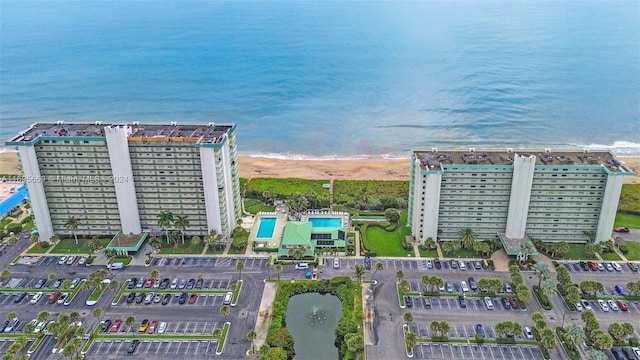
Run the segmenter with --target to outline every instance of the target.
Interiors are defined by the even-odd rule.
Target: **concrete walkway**
[[[255,341],[255,348],[259,349],[266,341],[267,336],[272,317],[273,305],[277,288],[277,284],[274,282],[265,282],[265,284],[259,308],[259,311],[255,327],[256,336]]]
[[[500,249],[492,254],[491,259],[494,263],[495,269],[495,271],[508,271],[509,265],[509,258],[504,249]]]

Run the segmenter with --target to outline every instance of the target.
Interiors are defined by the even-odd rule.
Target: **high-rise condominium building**
[[[624,176],[633,175],[632,171],[610,151],[554,151],[550,149],[534,150],[470,150],[413,149],[412,154],[412,166],[410,174],[409,221],[414,238],[422,242],[429,238],[441,240],[454,240],[458,238],[458,231],[465,228],[471,228],[481,240],[499,237],[504,244],[513,243],[513,254],[519,241],[526,239],[538,239],[544,241],[586,242],[591,238],[600,241],[610,239]]]
[[[78,234],[108,236],[120,231],[124,234],[137,234],[158,229],[158,216],[162,211],[171,213],[175,216],[186,216],[189,223],[184,234],[202,236],[212,230],[229,236],[241,213],[235,128],[235,124],[141,124],[136,122],[128,124],[83,123],[67,124],[60,121],[56,123],[37,123],[8,141],[5,145],[17,147],[40,239],[47,240],[55,233],[68,233],[65,225],[71,216],[79,220]]]

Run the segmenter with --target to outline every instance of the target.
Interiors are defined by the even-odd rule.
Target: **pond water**
[[[338,359],[338,349],[334,346],[335,334],[335,330],[338,321],[342,315],[342,306],[338,297],[328,294],[324,295],[317,293],[307,293],[294,296],[290,298],[287,309],[286,320],[287,327],[294,338],[295,342],[296,359],[307,360],[325,360]]]

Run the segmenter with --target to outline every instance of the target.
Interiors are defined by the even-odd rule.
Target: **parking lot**
[[[449,322],[450,330],[448,336],[451,338],[467,339],[474,338],[476,334],[476,323],[453,323]],[[430,329],[428,323],[422,323],[414,322],[409,324],[410,330],[420,337],[433,337]],[[497,334],[492,323],[484,322],[482,325],[487,339],[493,339],[497,338]],[[526,340],[522,334],[516,334],[515,337],[518,340]],[[531,327],[534,325],[525,323],[521,325]]]
[[[184,304],[180,305],[179,302],[180,294],[173,294],[171,301],[166,305],[187,306],[222,306],[223,302],[224,294],[207,294],[199,295],[194,303],[190,305],[188,301]],[[125,292],[118,303],[118,306],[129,307],[165,307],[159,302],[157,303],[153,302],[149,304],[145,304],[144,302],[137,304],[135,302],[127,303],[127,297],[128,293]],[[184,290],[190,293],[199,291],[197,290]]]
[[[457,297],[420,297],[415,296],[410,297],[412,304],[411,308],[423,309],[436,312],[439,310],[451,310],[460,311],[487,310],[483,301],[483,298],[475,297],[465,297],[466,304],[466,308],[461,308]],[[498,297],[492,298],[494,305],[494,311],[498,311],[502,310],[509,311],[518,311],[510,307],[505,307]],[[425,307],[425,301],[427,301],[427,305]]]
[[[9,339],[0,339],[0,353],[6,353],[7,349],[9,348],[14,341]]]
[[[544,359],[538,347],[525,345],[487,345],[465,344],[452,344],[446,343],[444,344],[431,343],[427,344],[418,344],[414,350],[414,358],[429,359],[475,359],[508,360]]]
[[[242,262],[246,268],[263,268],[266,262],[266,258],[244,258],[222,257],[208,257],[204,258],[200,257],[186,257],[182,258],[162,257],[155,257],[152,262],[152,266],[186,267],[230,267],[235,268],[238,262]]]
[[[463,272],[490,272],[490,268],[481,267],[480,269],[476,269],[473,265],[473,261],[469,260],[465,261],[466,266],[466,270],[452,269],[451,266],[450,261],[440,261],[441,269],[435,269],[433,261],[431,268],[429,268],[427,259],[396,260],[394,259],[383,259],[371,258],[372,264],[379,262],[383,264],[385,270],[393,270],[391,271],[406,270],[433,271],[446,270]],[[350,269],[354,269],[356,264],[364,265],[364,259],[337,258],[340,260],[340,268],[345,267]],[[332,258],[327,258],[327,264],[331,264],[333,260]]]
[[[160,319],[150,318],[149,321],[167,322],[166,329],[163,335],[211,335],[216,328],[221,328],[225,324],[222,322],[208,321],[171,321]],[[121,325],[117,332],[113,333],[101,332],[101,334],[114,334],[123,333],[132,334],[131,330],[123,325]],[[134,332],[136,333],[137,327],[143,319],[137,319],[138,323],[134,327]],[[110,320],[115,321],[112,317]],[[162,314],[158,315],[162,317]],[[124,321],[124,318],[120,319]]]
[[[178,341],[164,340],[159,339],[155,340],[147,339],[142,339],[134,354],[127,354],[127,350],[132,340],[105,339],[95,340],[87,355],[90,357],[105,358],[108,356],[111,358],[122,358],[130,356],[142,356],[153,359],[160,358],[172,358],[177,355],[182,356],[186,354],[191,358],[195,357],[205,357],[209,358],[215,355],[217,340],[212,340],[208,341],[198,340],[189,341],[183,340]]]
[[[614,261],[614,262],[607,261],[603,262],[601,261],[597,261],[596,264],[600,263],[601,264],[611,263],[615,263],[619,265],[621,270],[619,271],[612,270],[611,268],[607,269],[606,267],[598,270],[594,270],[588,269],[585,270],[581,267],[579,262],[563,262],[560,264],[564,266],[571,272],[590,272],[602,274],[610,274],[614,275],[623,272],[632,272],[631,270],[625,262],[618,262]]]

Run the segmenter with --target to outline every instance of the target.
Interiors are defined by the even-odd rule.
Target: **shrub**
[[[8,233],[13,232],[17,234],[18,233],[22,231],[22,224],[18,223],[11,223],[6,226],[6,230]]]
[[[619,248],[619,249],[621,253],[626,255],[627,253],[628,255],[629,250],[627,246],[625,245],[621,245]]]
[[[544,293],[541,288],[536,285],[533,286],[534,293],[538,299],[542,308],[545,310],[551,310],[553,307],[547,296]]]
[[[632,338],[629,338],[629,346],[636,347],[638,347],[639,343],[638,339],[634,337],[630,337]]]

